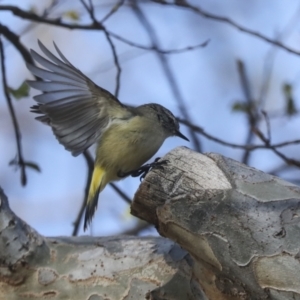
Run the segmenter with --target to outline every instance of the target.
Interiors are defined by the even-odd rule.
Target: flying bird
[[[43,80],[29,81],[27,82],[33,88],[43,92],[33,98],[38,103],[31,108],[33,112],[40,114],[36,119],[51,126],[54,134],[58,140],[73,156],[77,156],[89,148],[92,144],[96,144],[96,155],[93,173],[86,204],[84,224],[84,231],[88,227],[96,210],[99,194],[109,182],[121,179],[129,175],[140,174],[146,170],[140,167],[155,154],[167,137],[176,136],[188,140],[179,130],[179,123],[171,112],[160,104],[151,103],[135,107],[125,105],[109,92],[97,85],[66,59],[54,42],[54,46],[59,57],[51,53],[39,40],[39,46],[45,57],[31,49],[32,58],[46,69],[41,68],[31,64],[27,64],[28,69],[36,76]]]

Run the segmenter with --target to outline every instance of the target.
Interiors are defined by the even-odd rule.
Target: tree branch
[[[5,62],[5,58],[2,40],[1,35],[0,38],[0,52],[1,66],[2,80],[4,93],[8,107],[10,115],[11,116],[14,129],[16,143],[17,145],[17,155],[16,159],[13,160],[9,163],[20,167],[21,173],[21,183],[24,187],[25,186],[27,182],[26,169],[26,163],[24,160],[22,150],[21,139],[21,135],[19,126],[14,109],[12,104],[12,100],[9,93],[9,90],[7,82],[6,73]]]
[[[1,264],[0,273],[0,299],[25,299],[29,298],[42,299],[50,298],[55,300],[74,299],[161,299],[161,296],[173,299],[177,294],[186,296],[190,299],[194,299],[194,295],[203,293],[193,274],[192,259],[185,251],[172,241],[158,237],[139,238],[133,237],[92,237],[88,236],[47,238],[40,235],[11,211],[9,207],[7,198],[0,187],[0,260]]]
[[[107,30],[104,30],[106,38],[109,44],[112,51],[113,55],[114,62],[117,69],[116,80],[116,86],[114,95],[118,98],[120,88],[120,84],[121,72],[122,70],[120,66],[119,60],[114,43],[113,43],[109,33]]]
[[[19,52],[23,58],[27,63],[34,64],[34,62],[29,52],[23,45],[20,41],[20,39],[18,35],[17,35],[4,25],[3,26],[0,22],[0,34],[1,34],[9,41],[10,41]]]
[[[175,77],[173,73],[166,57],[162,53],[156,52],[157,56],[161,63],[164,72],[171,88],[172,93],[178,104],[181,113],[185,119],[190,120],[191,118],[187,110],[185,102],[182,95]],[[152,48],[156,49],[160,49],[159,41],[157,36],[151,25],[141,9],[140,8],[136,0],[132,0],[132,9],[147,32],[151,41]],[[201,152],[201,145],[199,140],[197,136],[193,131],[194,130],[189,130],[190,135],[194,146],[196,151]]]
[[[168,2],[164,0],[151,0],[152,2],[164,5],[171,6],[175,6],[193,11],[195,13],[205,18],[224,23],[229,25],[237,29],[242,32],[246,33],[250,35],[258,38],[264,41],[274,45],[288,52],[293,54],[300,55],[300,51],[295,50],[290,48],[279,41],[277,40],[272,39],[260,33],[242,26],[237,23],[229,18],[221,16],[215,15],[211,13],[205,11],[198,6],[194,6],[190,4],[186,1],[185,0],[181,1],[182,0],[172,2]]]
[[[184,147],[180,147],[173,150],[163,157],[168,163],[163,170],[155,169],[148,173],[135,195],[131,209],[132,214],[155,225],[160,234],[174,240],[183,248],[188,251],[196,262],[194,272],[205,292],[207,299],[278,299],[278,297],[286,299],[296,299],[300,294],[299,275],[299,255],[300,241],[298,237],[300,222],[298,215],[300,204],[300,188],[279,178],[270,175],[218,154],[211,153],[203,155]]]
[[[262,149],[268,149],[269,146],[268,146],[264,144],[260,145],[246,144],[239,144],[231,143],[213,136],[205,131],[204,129],[198,126],[193,124],[186,120],[182,119],[178,117],[179,118],[177,118],[180,123],[185,125],[189,127],[195,131],[196,132],[202,135],[208,139],[213,141],[224,146],[230,147],[238,149],[242,149],[250,151]],[[300,144],[300,139],[289,141],[288,141],[270,145],[275,148],[280,148],[288,146]]]
[[[247,109],[246,113],[248,120],[248,124],[249,126],[245,144],[249,144],[253,142],[254,136],[253,128],[256,128],[257,124],[259,120],[256,106],[252,95],[249,81],[246,72],[244,63],[240,60],[237,61],[238,72],[241,84],[242,89],[247,103]],[[251,152],[247,149],[246,149],[243,156],[242,161],[243,163],[247,164],[250,158]]]

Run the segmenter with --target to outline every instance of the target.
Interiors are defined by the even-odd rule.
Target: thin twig
[[[253,132],[257,134],[258,137],[262,140],[264,144],[262,145],[241,145],[227,142],[223,140],[214,137],[208,134],[201,128],[188,122],[188,121],[181,119],[178,118],[178,121],[183,124],[190,127],[191,128],[196,132],[201,134],[207,138],[220,144],[234,148],[243,149],[249,151],[251,151],[259,149],[270,149],[278,156],[289,165],[293,165],[299,167],[300,167],[300,161],[289,158],[277,150],[277,148],[283,147],[291,145],[300,144],[300,140],[297,140],[280,143],[272,145],[268,142],[268,140],[257,128],[253,128]]]
[[[72,234],[72,236],[77,236],[79,231],[79,227],[84,213],[88,195],[90,183],[91,183],[92,176],[94,165],[94,161],[91,155],[88,150],[87,150],[83,152],[83,155],[87,164],[88,171],[87,174],[87,178],[85,187],[84,196],[80,209],[77,215],[76,219],[73,224],[74,226]]]
[[[42,17],[30,12],[24,11],[17,7],[11,6],[0,6],[0,10],[12,12],[15,15],[21,18],[35,22],[47,24],[64,28],[76,30],[76,29],[83,30],[103,30],[106,28],[99,22],[86,25],[78,24],[71,24],[62,22],[60,18],[50,19]],[[108,30],[106,31],[110,36],[131,46],[142,49],[147,50],[159,52],[163,54],[177,54],[189,51],[194,50],[201,47],[205,47],[209,41],[209,40],[193,46],[188,46],[181,49],[176,49],[164,50],[152,47],[148,47],[131,41],[120,36]],[[84,3],[86,6],[86,2],[81,2]]]
[[[52,0],[52,1],[49,5],[49,6],[45,8],[42,14],[42,18],[43,16],[44,18],[48,16],[52,11],[59,3],[59,0]]]
[[[200,134],[208,139],[213,141],[224,146],[231,147],[237,149],[242,149],[251,151],[256,150],[269,148],[264,145],[266,144],[260,145],[244,144],[246,145],[240,144],[230,143],[226,141],[213,136],[204,131],[204,129],[198,126],[193,124],[186,120],[179,118],[177,118],[180,123],[189,127],[196,132]],[[279,148],[300,144],[300,139],[296,139],[298,140],[289,141],[275,144],[271,145],[271,146],[275,148]]]
[[[246,139],[245,144],[249,144],[252,143],[254,136],[253,128],[255,128],[258,121],[258,115],[255,111],[255,103],[251,93],[250,85],[247,76],[244,64],[241,60],[238,60],[237,63],[238,69],[238,73],[240,78],[242,90],[243,90],[245,98],[247,102],[247,109],[248,107],[246,114],[247,114],[248,122],[249,127]],[[250,158],[251,153],[252,152],[247,149],[246,149],[243,155],[242,162],[246,164],[247,164]]]
[[[96,20],[94,12],[94,8],[93,4],[91,0],[89,0],[89,5],[85,3],[85,1],[84,0],[80,0],[80,1],[90,16],[91,20],[92,20],[94,25],[99,25],[100,23]]]
[[[278,51],[278,47],[275,46],[277,45],[272,45],[271,49],[266,53],[263,66],[263,72],[262,83],[259,94],[257,103],[259,108],[264,109],[271,80],[272,72],[275,60],[275,57]],[[290,19],[287,24],[281,32],[276,35],[276,40],[281,41],[283,40],[283,38],[287,39],[287,38],[291,32],[295,29],[297,24],[299,21],[300,6],[299,4],[298,8]]]
[[[109,33],[105,30],[104,31],[105,35],[109,44],[111,48],[114,60],[114,63],[117,69],[116,78],[116,84],[115,91],[114,95],[118,98],[120,87],[120,82],[122,69],[121,69],[118,56],[116,50],[115,46],[110,37]]]
[[[116,192],[117,192],[122,199],[129,204],[133,203],[132,202],[131,198],[118,187],[117,186],[115,183],[111,182],[110,185],[115,191]]]
[[[263,133],[257,129],[255,130],[254,128],[254,132],[258,134],[257,135],[265,145],[266,149],[270,149],[271,150],[284,161],[289,165],[293,165],[299,167],[300,167],[300,161],[295,159],[289,158],[285,155],[279,151],[273,146],[270,144],[267,137],[265,137]]]
[[[167,79],[170,85],[173,95],[177,102],[181,113],[185,119],[191,119],[188,112],[186,108],[186,103],[183,98],[177,82],[166,57],[166,56],[156,51],[156,53],[160,61],[164,71]],[[160,49],[159,41],[155,31],[142,11],[138,5],[136,0],[132,0],[132,8],[134,12],[144,27],[148,34],[151,41],[152,47],[155,49]],[[193,131],[194,130],[189,130],[190,135],[196,151],[201,152],[201,145],[199,140],[197,136]]]
[[[267,37],[260,33],[244,27],[238,24],[232,20],[228,18],[211,14],[204,11],[197,7],[191,6],[187,2],[183,1],[178,1],[170,3],[159,0],[151,0],[154,2],[160,4],[168,5],[177,6],[189,9],[206,18],[221,22],[226,23],[236,28],[241,31],[265,41],[289,52],[293,54],[300,55],[300,51],[292,49],[278,41]],[[18,17],[36,22],[72,29],[97,30],[102,30],[94,24],[85,25],[77,24],[71,24],[62,22],[60,18],[52,19],[44,18],[32,12],[23,10],[15,6],[9,5],[0,5],[0,11],[9,11]]]
[[[187,121],[179,118],[177,118],[179,122],[187,126],[188,126],[196,132],[199,133],[209,139],[222,145],[232,147],[232,148],[243,149],[248,151],[252,151],[260,149],[270,149],[278,156],[288,164],[300,167],[300,161],[299,161],[289,158],[277,150],[277,148],[279,148],[292,145],[300,144],[300,140],[289,141],[271,145],[268,141],[268,139],[256,128],[253,129],[253,132],[257,134],[257,136],[261,139],[264,144],[262,145],[255,145],[247,144],[245,145],[230,143],[220,139],[212,136],[208,134],[201,128],[195,125],[194,125]]]
[[[11,164],[16,164],[21,170],[21,183],[24,187],[25,186],[27,182],[26,169],[26,165],[24,160],[23,157],[21,141],[21,135],[19,126],[14,109],[12,104],[12,100],[9,93],[9,90],[7,82],[6,73],[5,62],[5,58],[2,40],[1,35],[0,37],[0,48],[1,64],[2,80],[4,92],[8,107],[10,115],[12,119],[14,130],[17,147],[17,155],[16,160],[11,161],[10,165]]]
[[[270,120],[268,115],[266,111],[262,110],[262,113],[265,119],[267,130],[267,138],[269,145],[271,142],[271,131]]]
[[[124,4],[125,0],[121,0],[115,4],[112,8],[103,18],[100,22],[101,23],[103,23],[110,18],[113,14],[117,12],[122,5]]]
[[[188,46],[183,48],[177,49],[164,50],[152,45],[153,46],[147,46],[139,44],[135,42],[133,42],[123,37],[112,32],[107,30],[110,36],[124,43],[133,47],[145,50],[153,51],[158,52],[162,54],[178,54],[193,50],[200,48],[206,47],[210,40],[209,39],[196,45],[192,46]]]
[[[109,33],[103,25],[99,22],[97,20],[94,13],[94,8],[91,0],[89,0],[89,6],[86,4],[84,0],[80,0],[80,1],[83,5],[89,14],[95,26],[99,27],[100,28],[104,31],[106,38],[111,48],[113,55],[115,65],[117,69],[116,80],[115,96],[118,98],[118,96],[120,88],[120,84],[121,70],[122,72],[119,62],[118,57],[115,46],[110,37],[110,35]]]
[[[237,23],[229,18],[221,16],[215,15],[211,13],[205,11],[199,7],[194,6],[190,4],[186,1],[175,1],[169,2],[162,0],[150,0],[153,2],[164,5],[173,6],[177,6],[181,8],[185,8],[190,10],[197,14],[202,16],[202,17],[216,21],[217,21],[228,24],[241,31],[258,38],[264,41],[274,45],[293,54],[300,55],[300,51],[297,51],[288,47],[280,42],[280,41],[272,39],[260,33],[242,26]]]
[[[88,0],[89,4],[90,11],[91,17],[94,21],[94,22],[98,22],[97,21],[95,17],[94,10],[94,6],[92,0]]]
[[[94,23],[87,25],[65,23],[61,21],[61,18],[45,18],[34,13],[33,12],[25,11],[17,7],[9,5],[4,5],[0,6],[0,11],[9,11],[13,13],[15,15],[23,19],[29,20],[35,22],[43,24],[47,24],[64,28],[70,29],[95,30],[102,30],[102,28],[95,24]]]
[[[7,27],[4,25],[0,23],[0,34],[3,34],[7,40],[11,42],[19,52],[25,61],[31,64],[34,64],[33,60],[29,52],[23,45],[20,41],[20,37],[13,32]]]

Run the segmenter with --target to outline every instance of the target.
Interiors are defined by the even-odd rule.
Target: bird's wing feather
[[[43,69],[27,63],[28,69],[35,75],[41,78],[43,81],[27,81],[30,86],[43,92],[44,93],[33,97],[39,104],[34,106],[32,111],[41,114],[37,119],[50,125],[55,135],[61,144],[75,156],[77,156],[98,140],[106,129],[117,119],[126,119],[132,117],[132,111],[121,104],[117,98],[107,91],[98,86],[68,61],[55,44],[55,48],[60,58],[54,55],[38,40],[39,47],[48,59],[44,58],[33,50],[30,51],[33,59],[48,70]]]

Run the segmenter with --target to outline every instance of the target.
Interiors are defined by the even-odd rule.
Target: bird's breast
[[[140,116],[136,116],[131,119],[116,123],[117,124],[112,124],[102,136],[98,145],[96,157],[97,162],[105,167],[112,170],[116,173],[120,171],[125,173],[137,169],[154,155],[158,150],[166,138],[162,129],[161,131],[159,125]]]

